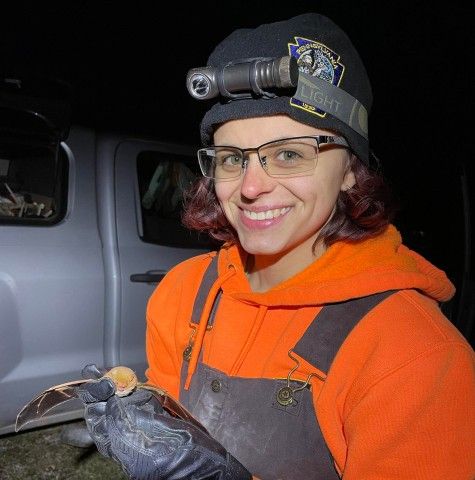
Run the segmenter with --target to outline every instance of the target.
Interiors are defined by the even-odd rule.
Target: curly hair
[[[355,155],[351,155],[349,169],[353,171],[356,181],[354,186],[348,190],[340,192],[335,207],[335,211],[330,219],[321,230],[314,245],[321,240],[327,248],[334,243],[342,240],[356,242],[377,235],[383,231],[391,221],[396,210],[394,201],[389,187],[380,172],[369,167],[359,160]],[[215,193],[213,180],[206,178],[200,178],[184,195],[184,212],[182,218],[183,224],[190,229],[209,234],[213,239],[223,242],[238,242],[237,234],[226,218],[223,212]]]

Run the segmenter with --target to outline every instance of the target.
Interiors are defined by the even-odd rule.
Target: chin
[[[248,254],[262,256],[273,256],[278,255],[290,249],[285,246],[281,245],[277,245],[273,242],[266,242],[244,241],[240,242],[242,247]]]
[[[249,254],[257,256],[269,256],[280,257],[295,251],[295,253],[300,252],[313,252],[313,245],[316,239],[317,233],[313,232],[294,238],[289,238],[289,236],[279,236],[279,234],[262,236],[259,235],[255,236],[243,235],[239,237],[241,247]]]

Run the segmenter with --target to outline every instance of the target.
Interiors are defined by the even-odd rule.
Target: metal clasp
[[[279,389],[276,396],[277,401],[280,405],[285,406],[291,405],[295,401],[294,394],[297,392],[302,390],[308,386],[310,381],[312,377],[317,377],[322,379],[318,374],[314,373],[310,373],[305,381],[302,386],[296,388],[292,388],[290,384],[292,378],[292,374],[299,368],[300,364],[299,360],[292,354],[292,349],[289,349],[288,356],[297,364],[290,371],[287,377],[287,385]],[[295,381],[302,382],[299,380],[293,380]]]
[[[194,342],[194,338],[197,332],[198,327],[199,326],[195,324],[190,322],[190,327],[192,330],[187,346],[185,348],[182,353],[184,361],[189,362],[191,358]],[[212,329],[212,325],[208,325],[206,328],[207,331],[210,331]]]
[[[190,323],[190,327],[192,328],[192,331],[187,345],[183,351],[183,357],[184,361],[189,362],[191,358],[194,341],[194,338],[196,334],[197,330],[197,325]]]

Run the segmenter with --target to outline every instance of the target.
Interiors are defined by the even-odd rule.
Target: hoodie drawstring
[[[243,363],[249,351],[254,343],[256,337],[263,323],[268,307],[260,304],[257,314],[256,319],[254,322],[253,327],[237,359],[232,367],[230,371],[230,375],[232,376],[236,375]]]

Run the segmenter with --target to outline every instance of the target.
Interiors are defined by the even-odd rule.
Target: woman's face
[[[312,253],[312,246],[318,233],[331,216],[340,191],[353,186],[355,181],[353,173],[346,170],[350,153],[345,148],[329,148],[320,150],[316,168],[306,176],[273,178],[268,175],[261,166],[255,151],[250,154],[246,170],[238,179],[215,182],[216,195],[227,218],[238,234],[241,245],[247,252],[254,255],[278,256],[290,251],[307,256]],[[284,115],[272,116],[228,121],[216,129],[214,136],[214,144],[240,147],[244,149],[256,147],[271,141],[293,137],[331,134],[330,132],[302,124]]]

